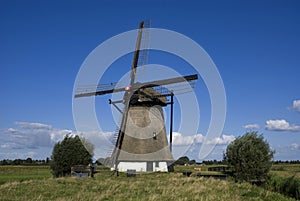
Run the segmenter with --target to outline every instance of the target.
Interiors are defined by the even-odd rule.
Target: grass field
[[[55,179],[51,177],[48,167],[5,167],[0,167],[1,179],[2,185],[0,185],[0,200],[233,200],[237,201],[242,200],[268,200],[272,201],[277,200],[293,200],[277,193],[267,191],[262,188],[251,185],[247,183],[235,183],[229,180],[224,182],[220,180],[192,177],[186,177],[179,173],[182,169],[178,170],[174,173],[160,173],[142,174],[135,177],[127,177],[124,173],[118,177],[112,176],[110,171],[102,170],[96,174],[94,179],[90,178],[71,178],[71,177]]]
[[[0,185],[7,182],[18,181],[33,180],[40,179],[44,179],[52,177],[49,166],[0,166]]]
[[[285,177],[295,176],[295,177],[300,179],[300,164],[276,164],[272,166],[271,173],[277,175]]]

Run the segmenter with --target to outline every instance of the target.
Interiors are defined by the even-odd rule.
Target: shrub
[[[187,156],[182,156],[184,157],[181,157],[173,163],[176,165],[182,165],[189,164],[190,160]]]
[[[54,146],[51,158],[52,160],[50,166],[52,173],[54,177],[61,177],[65,176],[70,175],[71,171],[71,167],[75,165],[87,165],[92,162],[92,155],[93,145],[85,140],[81,140],[77,134],[74,138],[68,135],[66,135],[62,142],[59,142]],[[83,142],[87,145],[85,147],[82,142]],[[89,151],[87,151],[86,147],[88,147]]]
[[[233,175],[236,181],[246,181],[254,183],[256,182],[259,183],[266,181],[268,178],[268,174],[271,168],[272,164],[272,160],[274,152],[270,148],[269,144],[264,140],[262,135],[257,136],[257,132],[253,132],[247,133],[244,136],[236,138],[232,143],[228,145],[224,159],[229,165],[233,167]]]

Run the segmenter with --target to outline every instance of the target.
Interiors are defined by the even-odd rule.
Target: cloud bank
[[[49,156],[55,143],[62,140],[68,134],[82,136],[94,145],[94,158],[105,157],[107,153],[114,145],[112,142],[114,132],[106,132],[92,131],[84,133],[77,133],[68,129],[59,129],[47,124],[27,122],[15,122],[15,126],[13,127],[0,130],[0,149],[1,151],[0,158],[8,158],[39,157],[43,155]],[[200,148],[204,142],[205,136],[201,134],[189,135],[184,135],[177,132],[173,132],[173,146],[185,148],[183,147],[192,147],[192,146]],[[232,135],[223,135],[207,142],[206,144],[219,146],[228,144],[236,138]]]
[[[176,132],[173,132],[173,145],[182,146],[186,145],[190,145],[194,143],[199,143],[200,145],[203,141],[204,137],[202,134],[198,134],[189,136],[184,136],[180,133]]]
[[[282,119],[280,120],[270,120],[266,121],[265,128],[266,130],[277,131],[288,131],[299,132],[300,130],[300,126],[296,125],[290,125],[286,120]]]
[[[300,100],[295,100],[294,99],[293,104],[291,108],[293,110],[300,113]]]
[[[22,149],[27,148],[34,149],[40,147],[51,147],[60,140],[62,140],[65,135],[70,133],[73,131],[66,129],[56,129],[49,125],[39,123],[23,122],[15,122],[16,127],[12,128],[2,129],[0,139],[1,139],[0,146],[1,148],[12,149]]]
[[[230,143],[235,140],[235,137],[232,135],[223,135],[220,137],[218,137],[211,140],[207,142],[207,144],[218,145],[226,145]]]
[[[248,125],[244,125],[243,128],[252,130],[252,129],[256,130],[260,128],[261,127],[257,124],[246,124]]]
[[[290,145],[290,149],[293,150],[300,150],[300,144],[294,143]]]
[[[200,134],[185,136],[180,133],[176,132],[173,132],[173,145],[178,146],[185,146],[195,144],[202,144],[204,141],[205,136],[201,134]],[[228,144],[234,140],[236,138],[232,135],[223,135],[220,137],[218,137],[211,140],[207,142],[207,144],[224,145]]]

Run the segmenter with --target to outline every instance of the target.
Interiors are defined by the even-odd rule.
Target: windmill
[[[173,116],[173,97],[175,93],[186,93],[184,85],[188,85],[189,89],[198,78],[197,74],[160,80],[156,80],[142,83],[136,81],[137,68],[146,63],[148,56],[148,50],[144,48],[141,51],[141,46],[149,42],[148,37],[148,29],[143,29],[148,26],[143,20],[139,26],[137,39],[131,69],[129,86],[124,87],[120,87],[113,83],[106,85],[99,85],[96,90],[91,91],[80,89],[76,91],[75,98],[103,95],[108,94],[122,92],[124,93],[123,99],[114,101],[110,99],[109,103],[113,105],[122,115],[121,122],[114,137],[115,141],[112,149],[108,156],[110,156],[110,165],[112,169],[120,171],[135,170],[138,172],[171,171],[171,165],[174,160],[172,154],[172,138]],[[163,107],[165,107],[170,104],[170,140],[168,145],[167,135],[164,118]],[[178,90],[176,92],[176,86],[174,91],[167,88],[168,85],[176,85]],[[119,108],[118,104],[123,104],[123,109]]]

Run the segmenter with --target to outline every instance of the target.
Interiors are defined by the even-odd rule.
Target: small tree
[[[71,169],[72,166],[77,165],[87,165],[92,162],[93,145],[86,140],[82,141],[88,146],[85,147],[88,147],[89,151],[86,149],[78,135],[74,136],[76,137],[69,136],[71,135],[66,135],[62,142],[60,142],[56,143],[53,149],[50,166],[52,173],[54,177],[60,177],[70,175]]]
[[[257,181],[261,182],[266,180],[272,164],[272,160],[274,152],[270,148],[269,144],[264,140],[262,135],[257,136],[257,132],[250,132],[241,137],[239,137],[229,144],[226,151],[225,157],[225,161],[227,161],[229,165],[233,166],[233,175],[236,181],[253,181],[257,182]]]
[[[182,156],[184,157],[181,157],[177,160],[176,160],[174,164],[177,165],[184,165],[189,163],[190,161],[188,157],[186,156]]]

